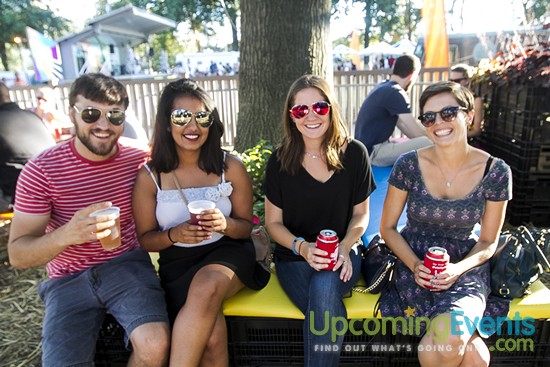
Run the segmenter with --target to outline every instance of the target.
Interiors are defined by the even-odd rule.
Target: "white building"
[[[128,75],[140,73],[140,65],[133,52],[132,48],[140,44],[148,42],[149,36],[175,27],[176,23],[169,19],[149,12],[133,6],[129,5],[88,21],[87,28],[78,33],[67,36],[58,40],[63,66],[64,80],[71,80],[87,72],[102,72],[114,75]],[[145,65],[149,64],[148,59]]]

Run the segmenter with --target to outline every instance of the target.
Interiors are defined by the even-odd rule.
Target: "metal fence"
[[[369,92],[379,83],[390,77],[390,70],[359,70],[357,71],[335,71],[333,76],[334,90],[340,106],[344,120],[348,124],[349,131],[353,134],[355,121],[359,108]],[[225,133],[221,145],[233,147],[236,130],[239,103],[238,98],[238,75],[234,76],[224,76],[202,77],[196,78],[197,82],[207,91],[211,94],[219,110],[221,118],[225,125]],[[154,77],[120,81],[127,87],[130,101],[129,114],[133,114],[150,138],[152,134],[157,102],[162,90],[169,82],[174,80],[177,76],[158,78]],[[418,99],[421,93],[426,86],[438,81],[447,79],[449,70],[446,68],[422,69],[418,81],[413,86],[410,91],[411,102],[413,115],[417,114]],[[14,87],[10,92],[13,101],[19,104],[21,108],[33,108],[36,104],[36,91],[42,86],[32,86],[28,87]],[[57,109],[63,111],[68,111],[68,96],[70,84],[62,84],[54,89]]]

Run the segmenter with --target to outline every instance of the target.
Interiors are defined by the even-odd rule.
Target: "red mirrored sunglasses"
[[[304,118],[309,113],[310,107],[312,111],[318,115],[324,116],[330,112],[330,108],[331,106],[328,102],[324,101],[318,101],[309,106],[302,104],[293,106],[290,111],[294,118],[299,119]]]

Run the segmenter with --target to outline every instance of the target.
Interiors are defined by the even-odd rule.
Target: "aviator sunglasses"
[[[439,112],[442,120],[446,122],[450,122],[456,118],[460,110],[465,110],[466,112],[467,108],[460,106],[452,106],[450,107],[446,107],[439,111],[435,112],[428,112],[421,114],[418,118],[422,125],[426,127],[430,127],[436,122],[436,116]]]
[[[119,126],[124,123],[125,119],[125,111],[121,110],[115,110],[103,111],[99,109],[92,107],[87,107],[81,110],[79,110],[75,105],[72,106],[78,114],[79,113],[83,121],[90,124],[98,121],[103,113],[105,113],[107,119],[112,125]]]
[[[331,105],[325,101],[319,101],[311,104],[311,110],[317,114],[323,116],[329,113]],[[296,105],[291,108],[290,111],[294,118],[299,119],[304,118],[309,112],[310,106],[302,104],[303,105]]]
[[[198,125],[204,128],[207,128],[211,126],[213,122],[210,118],[211,112],[209,111],[201,111],[194,113],[184,109],[178,109],[171,112],[171,120],[172,124],[179,126],[185,126],[191,121],[193,116],[195,116],[195,119]]]
[[[466,77],[460,77],[462,78],[450,79],[448,80],[452,82],[459,83],[459,85],[462,81],[467,80],[469,79]]]

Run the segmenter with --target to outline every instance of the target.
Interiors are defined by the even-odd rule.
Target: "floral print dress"
[[[453,200],[435,198],[427,191],[419,166],[417,152],[413,151],[402,155],[394,166],[388,182],[397,188],[408,192],[407,205],[407,223],[401,233],[417,256],[422,259],[429,247],[436,246],[445,248],[450,256],[450,262],[456,263],[465,257],[476,243],[477,237],[474,232],[474,226],[482,219],[486,200],[495,201],[505,201],[511,199],[511,172],[509,167],[503,160],[495,158],[495,162],[479,184],[465,197]],[[393,284],[382,293],[380,301],[380,310],[383,317],[399,317],[422,316],[432,318],[443,313],[451,313],[462,314],[472,322],[478,321],[486,315],[494,320],[498,317],[505,317],[509,309],[509,300],[490,296],[490,266],[488,262],[465,272],[448,291],[432,292],[419,286],[415,281],[413,273],[399,259],[396,264]],[[478,327],[478,333],[485,338],[494,332],[494,328]]]

